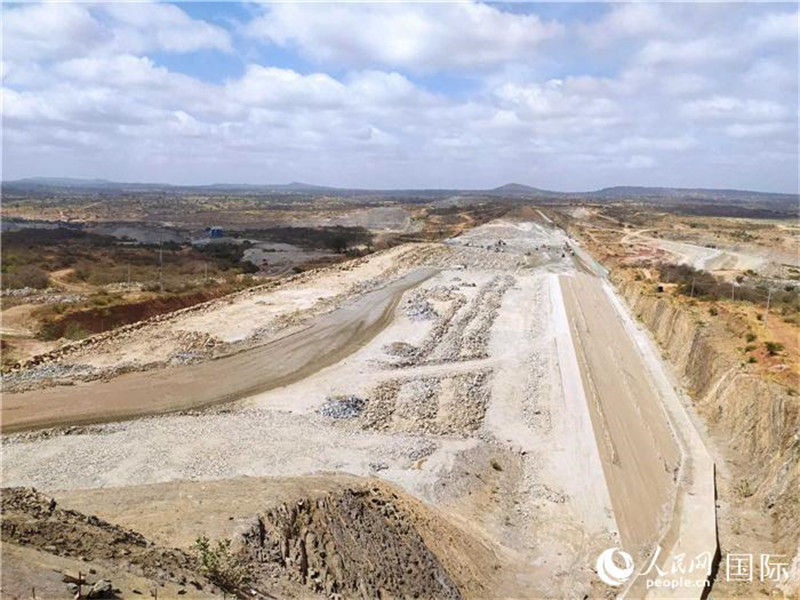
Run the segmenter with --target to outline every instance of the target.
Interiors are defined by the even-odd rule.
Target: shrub
[[[709,314],[712,316],[717,316],[718,314],[718,310],[716,307],[712,306],[708,309]]]
[[[246,567],[240,564],[232,554],[230,548],[231,540],[224,539],[212,544],[208,537],[204,535],[197,538],[194,547],[195,552],[200,563],[200,570],[214,583],[224,590],[230,592],[236,592],[248,581],[249,577]]]
[[[752,342],[756,340],[758,338],[757,337],[754,333],[750,332],[749,331],[746,335],[746,341],[748,342]]]
[[[747,479],[740,479],[734,486],[734,490],[737,495],[741,498],[746,498],[750,497],[755,493]]]
[[[53,341],[59,339],[63,330],[60,323],[50,320],[46,320],[41,325],[36,337],[41,340],[46,341]]]
[[[783,351],[784,347],[783,343],[768,341],[764,343],[764,344],[767,351],[770,356],[774,356]]]
[[[66,325],[63,336],[69,339],[74,340],[78,340],[88,336],[90,332],[78,324],[73,322],[71,322]]]
[[[28,287],[38,289],[42,289],[48,287],[49,283],[49,277],[46,271],[34,265],[23,265],[8,273],[5,273],[3,277],[3,287],[10,288],[23,288]]]

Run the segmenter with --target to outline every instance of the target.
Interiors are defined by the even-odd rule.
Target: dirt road
[[[624,546],[639,555],[658,540],[661,529],[671,515],[675,473],[679,467],[679,449],[669,426],[657,392],[651,383],[649,373],[637,349],[621,324],[614,308],[605,294],[598,278],[580,274],[573,277],[562,277],[561,282],[591,416],[615,515]]]
[[[46,427],[98,423],[202,407],[233,400],[298,381],[323,368],[337,362],[361,347],[383,329],[391,321],[394,310],[403,293],[433,275],[433,269],[421,269],[368,294],[301,329],[293,331],[263,346],[229,357],[203,364],[175,367],[153,372],[126,374],[106,382],[66,387],[62,386],[16,394],[5,394],[2,403],[2,432],[9,432]]]
[[[582,274],[561,278],[563,293],[597,444],[623,548],[635,557],[637,571],[620,597],[635,598],[700,598],[717,551],[714,464],[681,401],[656,349],[643,331],[638,328],[607,281]],[[665,573],[683,557],[706,557],[707,572],[701,568],[690,571],[687,579],[659,587],[664,581],[647,574],[646,560],[654,554]]]

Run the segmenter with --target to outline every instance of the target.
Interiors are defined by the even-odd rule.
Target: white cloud
[[[649,169],[655,167],[658,163],[654,158],[644,155],[633,155],[623,162],[625,168],[634,170],[645,169]]]
[[[177,6],[159,3],[138,1],[134,4],[117,2],[109,2],[102,5],[103,11],[115,22],[115,45],[119,50],[127,52],[143,52],[154,48],[169,52],[184,53],[202,49],[216,49],[228,52],[231,48],[229,35],[225,30],[206,22],[192,19]]]
[[[38,4],[25,4],[10,8],[6,5],[3,11],[3,43],[5,59],[14,62],[61,60],[89,56],[105,56],[111,53],[139,53],[155,50],[181,53],[207,48],[230,50],[230,38],[225,30],[205,22],[192,19],[176,6],[150,2],[140,2],[129,4],[111,2],[95,4],[53,2]]]
[[[88,48],[107,43],[112,37],[90,13],[84,5],[61,3],[27,4],[11,8],[7,4],[3,11],[3,47],[6,60],[40,60],[54,58],[64,59],[84,54]]]
[[[676,25],[669,19],[669,15],[656,3],[623,3],[612,5],[606,15],[589,25],[581,25],[578,29],[579,34],[586,39],[595,47],[604,47],[615,44],[621,39],[630,39],[644,38],[656,35],[671,35],[677,30]]]
[[[302,75],[292,70],[256,65],[250,65],[242,78],[228,84],[227,92],[231,98],[244,103],[265,107],[302,108],[333,108],[343,105],[346,91],[342,84],[327,74]]]
[[[504,12],[492,6],[474,2],[448,4],[357,4],[272,4],[266,13],[250,22],[246,28],[250,35],[286,47],[296,46],[302,54],[317,62],[360,66],[383,65],[426,71],[447,68],[466,68],[473,69],[511,60],[531,60],[540,42],[558,35],[563,29],[558,23],[543,21],[534,15],[523,15]]]
[[[735,123],[726,127],[725,131],[730,136],[734,138],[783,138],[794,139],[795,143],[797,142],[797,128],[790,122],[766,122],[762,123]]]
[[[685,103],[682,107],[681,112],[690,118],[703,119],[726,119],[771,121],[777,119],[785,118],[788,112],[785,106],[773,101],[745,99],[727,96],[715,96]]]
[[[697,142],[692,136],[686,135],[675,137],[643,137],[639,136],[627,137],[612,146],[615,151],[647,150],[676,151],[683,151],[697,146]]]
[[[519,114],[529,114],[541,119],[558,118],[573,118],[577,116],[615,117],[619,115],[620,107],[613,101],[605,97],[595,94],[585,81],[578,82],[575,86],[570,85],[569,81],[554,79],[541,84],[533,84],[522,86],[515,84],[507,84],[494,91],[502,105],[513,109]]]
[[[794,12],[779,12],[768,14],[760,18],[754,20],[755,27],[751,38],[760,43],[785,42],[796,44],[800,33],[800,13],[796,11]]]
[[[728,41],[717,37],[707,37],[686,41],[667,41],[657,40],[648,42],[637,56],[637,61],[642,64],[651,66],[667,64],[680,65],[691,65],[706,64],[717,62],[733,61],[736,57],[736,51],[730,47]]]
[[[173,5],[105,4],[24,5],[6,10],[3,73],[4,166],[7,176],[74,174],[131,180],[236,181],[280,181],[309,179],[335,185],[395,187],[496,185],[510,179],[558,189],[583,189],[626,182],[762,188],[797,185],[797,49],[786,43],[786,21],[775,8],[673,5],[614,5],[595,28],[567,27],[480,4],[274,4],[243,29],[283,46],[281,67],[270,63],[260,42],[191,18]],[[191,52],[205,47],[235,54],[245,69],[220,83],[179,73],[158,62],[162,52]],[[587,36],[605,32],[603,45]],[[319,62],[309,66],[297,53]]]

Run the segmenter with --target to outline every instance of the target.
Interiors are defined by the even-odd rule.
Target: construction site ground
[[[491,221],[443,244],[410,244],[259,289],[251,290],[77,345],[9,378],[12,392],[3,398],[3,486],[32,486],[55,497],[60,505],[139,532],[158,545],[187,551],[198,535],[248,540],[256,515],[309,499],[330,511],[364,493],[389,497],[403,515],[403,548],[427,548],[431,567],[412,582],[379,563],[373,580],[390,581],[400,595],[434,580],[442,588],[433,597],[611,597],[619,591],[599,581],[593,566],[600,551],[620,546],[636,557],[637,570],[658,544],[692,553],[716,550],[713,503],[713,465],[648,339],[637,330],[609,285],[572,251],[573,243],[546,219]],[[55,562],[81,559],[4,539],[14,550],[3,572],[3,591],[21,597],[31,580],[52,569]],[[269,580],[280,597],[325,593],[326,578],[316,587],[303,574],[301,581],[280,574]],[[103,556],[94,568],[119,578],[123,598],[138,584],[121,577],[118,562]],[[347,595],[348,575],[338,574],[333,584]],[[353,548],[343,548],[343,560],[356,559]]]

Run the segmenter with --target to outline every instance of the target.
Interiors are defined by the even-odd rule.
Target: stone
[[[86,599],[99,599],[112,597],[113,593],[113,587],[110,581],[104,579],[100,579],[94,584],[86,595]]]

